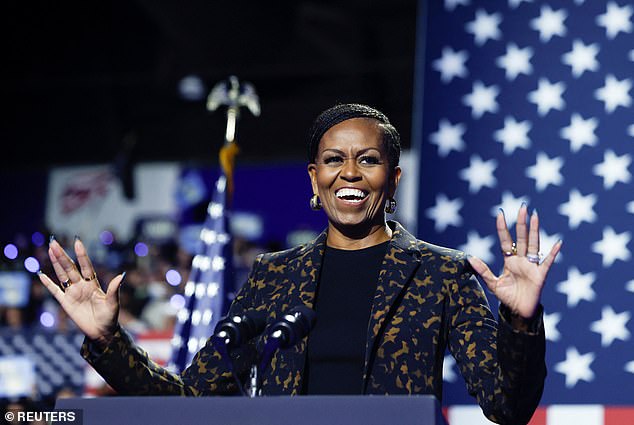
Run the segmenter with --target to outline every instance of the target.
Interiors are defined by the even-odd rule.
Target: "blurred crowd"
[[[104,288],[113,277],[125,270],[126,276],[120,294],[121,300],[120,323],[134,334],[149,331],[167,331],[172,330],[179,303],[170,302],[176,294],[183,295],[184,288],[189,276],[194,253],[189,252],[175,240],[144,244],[147,248],[142,251],[137,248],[138,240],[120,244],[114,239],[105,244],[96,239],[85,243],[101,284]],[[0,306],[0,326],[16,329],[44,326],[61,331],[73,329],[74,325],[57,305],[57,303],[40,282],[36,273],[30,273],[31,280],[29,300],[25,307]],[[237,283],[242,284],[257,254],[267,251],[281,249],[280,245],[273,243],[262,246],[240,238],[234,238],[233,249],[233,264]],[[41,270],[54,280],[57,281],[47,253],[47,242],[39,246],[29,243],[20,243],[18,249],[21,255],[13,260],[3,259],[0,270],[25,270],[21,262],[28,257],[33,257],[38,261]],[[56,234],[55,237],[71,256],[74,236]],[[43,312],[50,312],[54,318],[53,322],[42,323],[41,316]],[[168,279],[168,271],[176,279]],[[230,293],[238,288],[230,288]],[[234,294],[228,293],[229,299]]]
[[[125,271],[127,276],[120,290],[121,308],[119,318],[121,325],[134,334],[156,331],[171,335],[180,303],[174,301],[176,295],[183,296],[184,288],[188,280],[194,253],[188,251],[175,239],[158,242],[143,242],[144,249],[140,250],[138,240],[122,243],[111,237],[105,244],[101,238],[92,239],[82,238],[86,245],[102,287],[118,274]],[[45,236],[41,244],[34,243],[30,237],[17,237],[13,243],[18,249],[19,255],[13,259],[2,256],[0,271],[22,271],[28,273],[31,281],[28,302],[22,307],[0,305],[0,331],[12,330],[17,331],[40,328],[55,332],[76,331],[75,326],[48,291],[40,282],[36,273],[26,272],[24,264],[25,258],[32,257],[39,263],[39,268],[53,279],[57,280],[47,253],[49,232],[40,232]],[[256,256],[262,252],[282,249],[282,244],[271,243],[265,246],[234,236],[233,245],[233,264],[237,288],[227,288],[225,294],[230,301],[245,280]],[[53,396],[42,400],[39,396],[0,400],[3,411],[51,409],[58,397],[80,396],[70,389],[64,389]],[[55,234],[56,238],[73,258],[72,247],[75,236]],[[98,395],[110,395],[105,387],[104,393]]]

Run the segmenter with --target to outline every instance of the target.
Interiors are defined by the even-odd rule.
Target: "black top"
[[[344,250],[326,247],[323,259],[318,289],[314,306],[316,313],[316,324],[309,337],[306,363],[304,373],[303,394],[361,394],[363,390],[363,371],[367,334],[367,328],[378,279],[379,270],[389,242],[385,242],[378,245],[358,250]]]

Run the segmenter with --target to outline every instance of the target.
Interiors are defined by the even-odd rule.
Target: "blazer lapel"
[[[292,272],[290,278],[291,282],[296,283],[295,290],[290,292],[286,302],[288,308],[279,313],[284,314],[295,306],[303,304],[312,309],[314,305],[319,276],[327,235],[325,230],[313,241],[305,246],[296,257],[290,260],[288,266]],[[281,350],[273,357],[273,362],[282,367],[276,373],[277,379],[269,373],[266,380],[277,385],[280,394],[298,395],[302,388],[302,377],[306,358],[307,338],[305,338],[289,350]],[[279,392],[271,388],[275,394]]]
[[[327,232],[323,231],[314,241],[307,245],[298,257],[298,267],[299,271],[298,282],[298,290],[299,300],[292,300],[296,302],[290,305],[296,305],[300,302],[312,309],[315,302],[315,298],[323,256],[326,244]]]
[[[385,320],[390,316],[390,312],[399,296],[406,286],[413,274],[420,265],[421,261],[420,251],[417,247],[417,240],[397,222],[387,222],[393,229],[393,235],[382,263],[368,326],[367,333],[364,367],[364,392],[367,385],[371,366],[382,331],[386,325]]]

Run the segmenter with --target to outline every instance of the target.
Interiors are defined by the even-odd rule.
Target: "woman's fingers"
[[[557,256],[560,251],[563,241],[561,239],[554,244],[549,253],[544,259],[541,265],[544,269],[544,277],[548,272],[549,270]]]
[[[64,293],[58,284],[57,284],[44,273],[40,271],[38,274],[39,279],[42,283],[60,303]]]
[[[81,269],[81,273],[85,280],[92,280],[95,276],[95,271],[91,261],[87,254],[87,252],[83,243],[77,236],[74,243],[74,247],[77,258],[77,261]]]
[[[120,304],[119,303],[119,289],[125,277],[126,271],[114,277],[111,281],[110,281],[106,290],[106,297],[109,303],[116,305]]]
[[[537,212],[537,210],[533,210],[530,219],[530,226],[528,240],[528,244],[527,253],[533,255],[538,255],[540,247],[539,224],[539,218]]]
[[[496,288],[497,290],[498,279],[490,269],[483,261],[478,258],[473,256],[469,256],[468,259],[469,262],[478,275],[484,280],[490,290],[495,294]]]
[[[53,240],[49,245],[49,255],[56,273],[61,282],[65,282],[66,280],[70,280],[70,284],[76,283],[82,280],[82,277],[77,268],[73,260],[68,255],[57,241]]]
[[[528,240],[527,217],[527,207],[525,203],[523,203],[518,212],[517,220],[516,225],[516,248],[518,256],[525,256],[527,251]]]
[[[496,227],[498,235],[500,242],[500,246],[503,252],[512,252],[512,239],[507,227],[504,215],[504,212],[500,209],[497,215],[496,220]]]
[[[48,254],[52,265],[56,275],[60,283],[63,282],[71,282],[66,272],[62,266],[57,259],[57,257],[52,247],[49,246]]]

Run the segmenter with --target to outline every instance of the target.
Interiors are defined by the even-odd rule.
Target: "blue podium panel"
[[[254,398],[234,397],[111,397],[87,399],[75,398],[61,399],[56,402],[56,409],[81,409],[83,413],[83,425],[130,425],[149,424],[156,425],[167,424],[208,425],[212,424],[225,425],[436,425],[446,425],[437,400],[432,396],[319,396],[273,397]]]

